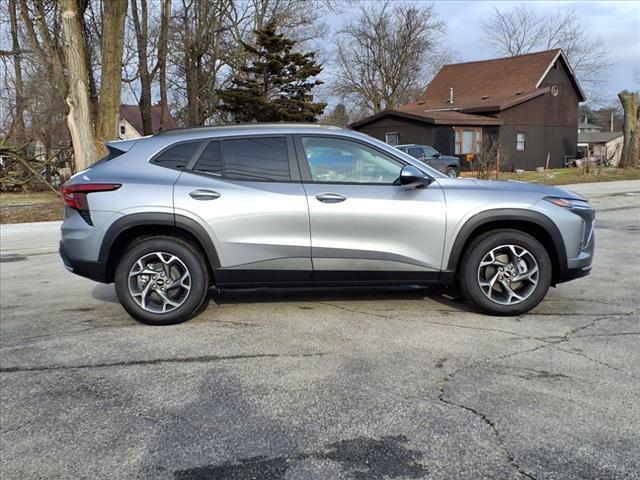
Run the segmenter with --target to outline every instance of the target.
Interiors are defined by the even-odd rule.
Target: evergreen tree
[[[275,22],[271,22],[262,29],[255,31],[256,45],[243,44],[248,59],[247,64],[242,66],[233,78],[229,88],[218,91],[221,101],[220,111],[231,113],[237,122],[277,122],[281,121],[300,122],[313,122],[324,110],[326,103],[313,103],[312,89],[324,82],[311,79],[321,73],[322,67],[315,62],[315,53],[297,53],[293,51],[296,42],[276,32],[277,27]]]

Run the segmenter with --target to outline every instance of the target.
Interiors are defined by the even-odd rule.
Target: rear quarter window
[[[153,163],[161,166],[176,169],[184,169],[195,154],[201,142],[197,141],[198,142],[191,142],[181,143],[170,147],[156,157],[153,161]]]

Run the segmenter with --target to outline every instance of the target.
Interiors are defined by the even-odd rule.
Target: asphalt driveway
[[[3,226],[0,232],[2,249],[0,304],[0,471],[2,478],[310,479],[640,478],[640,181],[585,185],[572,188],[589,196],[598,210],[596,262],[592,276],[553,288],[544,302],[529,314],[513,318],[495,318],[478,314],[447,290],[420,288],[261,290],[213,293],[206,313],[186,324],[163,328],[138,325],[118,305],[112,285],[97,284],[65,272],[56,256],[57,224]]]

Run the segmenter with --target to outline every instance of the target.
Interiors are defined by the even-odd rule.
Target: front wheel
[[[552,264],[546,249],[535,238],[521,231],[508,229],[501,229],[487,232],[474,239],[465,251],[460,271],[460,284],[463,292],[470,301],[482,310],[492,315],[518,315],[526,312],[538,305],[546,295],[552,279]]]
[[[459,170],[457,167],[453,166],[449,166],[446,170],[446,175],[451,178],[455,178],[459,176]]]
[[[208,272],[200,252],[187,242],[173,237],[150,237],[136,243],[128,249],[118,263],[115,274],[115,286],[117,295],[122,305],[129,314],[140,322],[155,325],[168,325],[184,322],[196,314],[204,305],[208,291]]]

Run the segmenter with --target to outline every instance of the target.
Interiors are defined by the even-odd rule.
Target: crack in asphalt
[[[286,354],[244,354],[224,356],[217,356],[213,355],[205,356],[174,358],[165,358],[146,360],[137,360],[95,364],[79,365],[56,365],[32,367],[22,367],[18,366],[12,367],[0,368],[0,373],[29,372],[52,371],[61,370],[103,368],[110,367],[123,367],[143,365],[155,365],[177,363],[205,363],[229,360],[258,359],[256,358],[301,358],[321,356],[327,355],[324,351],[316,353]]]

